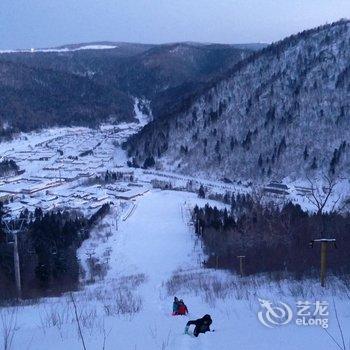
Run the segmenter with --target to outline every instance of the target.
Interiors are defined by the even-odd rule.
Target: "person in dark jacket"
[[[210,315],[206,314],[206,315],[199,319],[195,320],[191,320],[187,322],[185,329],[185,333],[188,333],[189,326],[191,325],[195,325],[195,328],[193,334],[196,338],[201,333],[206,333],[208,330],[210,333],[210,325],[212,324],[212,320]]]
[[[173,315],[178,315],[179,305],[179,301],[177,297],[174,297],[173,306]]]

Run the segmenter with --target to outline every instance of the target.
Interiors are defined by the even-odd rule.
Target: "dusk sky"
[[[148,43],[158,43],[182,41],[216,42],[227,43],[272,42],[302,30],[350,16],[350,0],[0,0],[0,49],[30,48],[49,47],[72,43],[107,40],[112,41],[124,41]]]

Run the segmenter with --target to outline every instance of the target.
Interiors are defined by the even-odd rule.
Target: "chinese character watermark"
[[[323,328],[328,328],[328,318],[329,314],[328,307],[329,305],[327,301],[317,301],[313,302],[300,300],[296,302],[296,309],[293,313],[292,307],[289,305],[281,301],[274,303],[269,300],[259,299],[261,309],[258,313],[258,319],[265,327],[272,328],[288,324],[294,321],[295,324],[299,326],[320,326]]]

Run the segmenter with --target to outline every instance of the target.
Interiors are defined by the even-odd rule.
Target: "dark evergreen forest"
[[[203,243],[208,258],[205,262],[206,267],[216,267],[239,272],[239,264],[237,256],[245,255],[245,274],[266,273],[276,274],[285,273],[296,278],[318,276],[320,263],[320,247],[315,244],[312,249],[309,241],[322,238],[334,238],[338,241],[336,247],[330,246],[328,250],[328,262],[329,270],[339,275],[345,275],[350,273],[350,264],[348,255],[350,244],[350,214],[342,215],[337,212],[312,214],[303,211],[300,206],[292,203],[285,204],[282,208],[272,204],[267,206],[257,203],[250,195],[239,195],[231,197],[231,210],[221,210],[207,205],[203,208],[195,207],[193,213],[193,220],[196,233]]]
[[[18,219],[24,220],[23,231],[19,236],[19,247],[20,265],[23,297],[28,298],[59,294],[66,291],[77,289],[79,284],[79,262],[77,256],[77,250],[83,241],[89,237],[89,232],[93,227],[109,210],[109,205],[105,204],[89,218],[66,211],[49,212],[45,214],[39,207],[33,212],[25,210],[15,222],[11,221],[7,222],[8,227],[19,227]],[[11,299],[15,294],[13,248],[10,237],[6,234],[4,221],[5,217],[2,205],[0,201],[0,246],[0,299]]]

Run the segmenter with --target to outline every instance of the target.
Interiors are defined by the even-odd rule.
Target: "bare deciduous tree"
[[[312,181],[309,177],[307,178],[310,184],[310,193],[306,196],[310,203],[314,205],[317,211],[317,214],[322,214],[322,213],[326,206],[331,199],[333,202],[331,211],[334,211],[336,206],[339,201],[341,196],[339,195],[334,198],[334,189],[338,183],[338,179],[324,174],[322,177],[323,185],[321,189],[315,182],[317,181]]]
[[[17,326],[17,308],[9,308],[11,309],[6,309],[2,311],[1,311],[0,315],[3,344],[3,350],[9,350],[11,349],[14,337],[15,334],[18,329]]]

